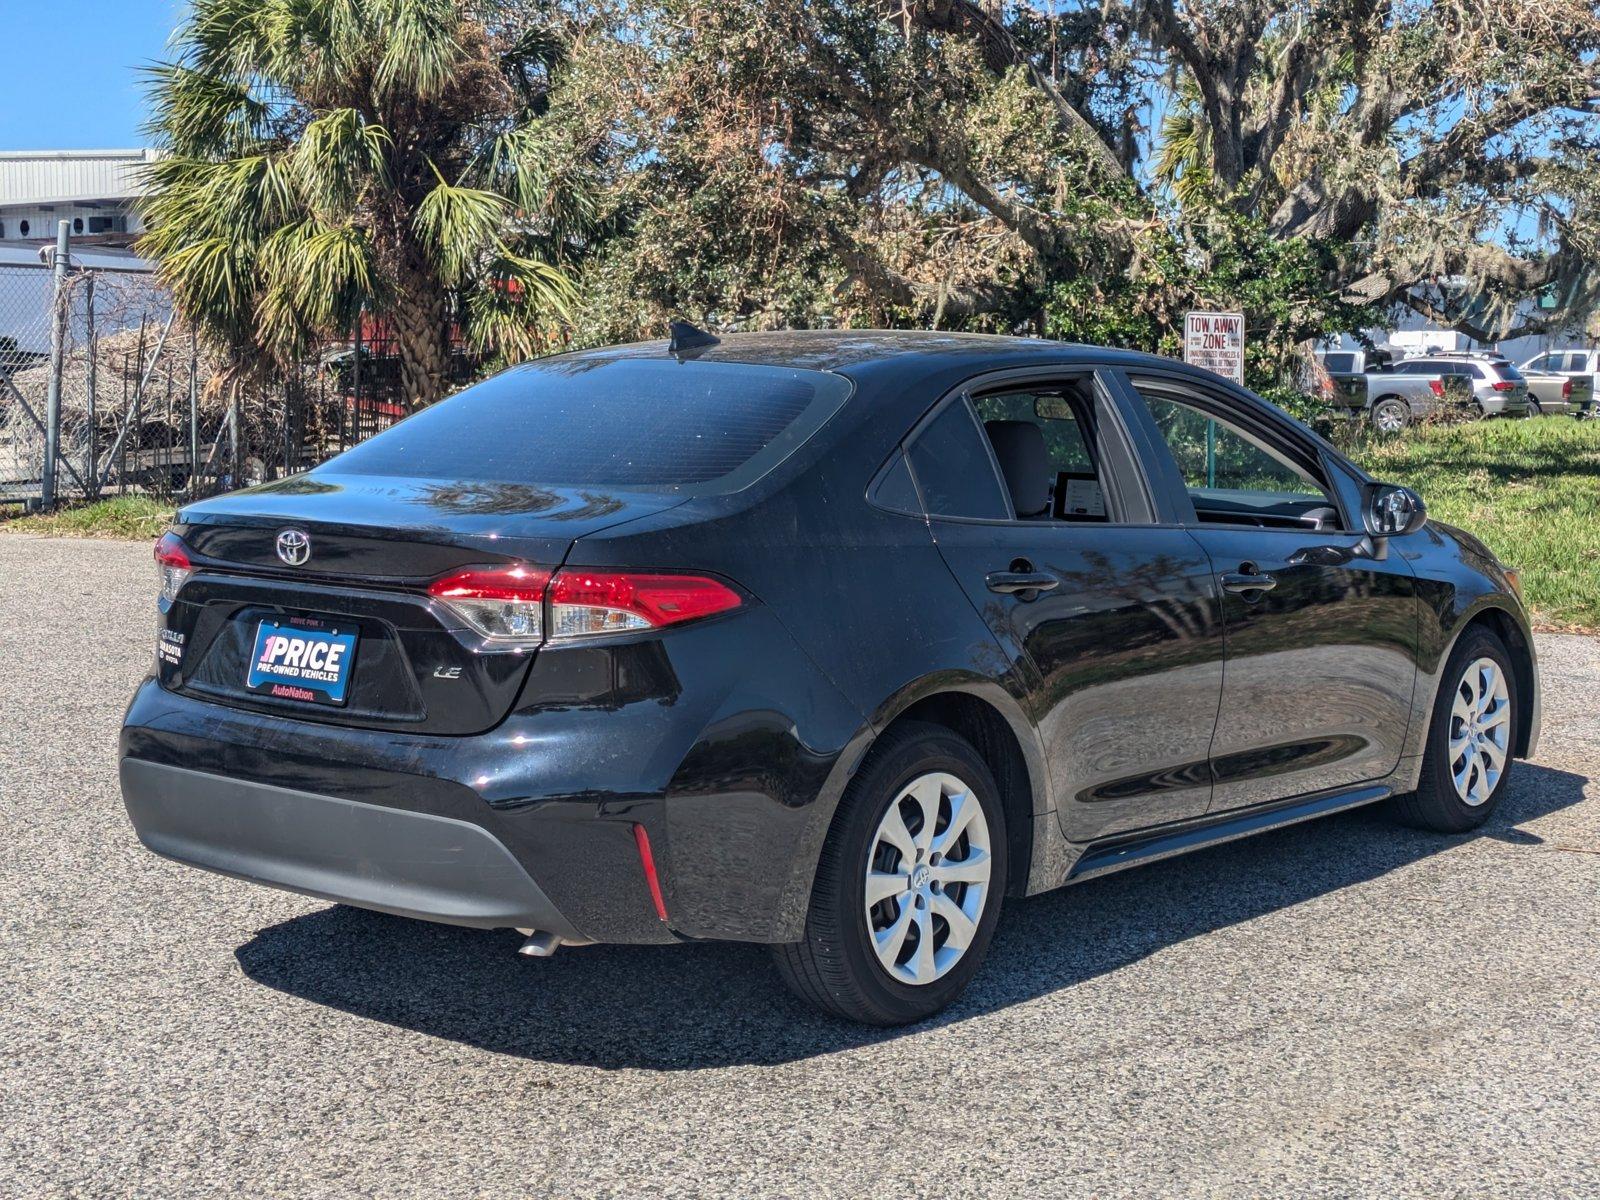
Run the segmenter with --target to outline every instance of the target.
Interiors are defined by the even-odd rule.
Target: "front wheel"
[[[965,989],[982,961],[997,922],[1006,883],[1007,863],[1004,813],[990,771],[968,742],[940,726],[908,721],[884,734],[845,793],[820,859],[802,942],[774,947],[775,961],[786,983],[799,997],[828,1014],[883,1027],[916,1022],[941,1010]]]
[[[1474,628],[1462,636],[1447,662],[1433,708],[1418,790],[1394,801],[1394,812],[1406,824],[1441,832],[1465,832],[1485,822],[1501,799],[1511,772],[1519,701],[1511,660],[1501,640],[1485,628]]]

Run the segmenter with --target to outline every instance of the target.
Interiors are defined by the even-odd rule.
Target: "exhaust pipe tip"
[[[532,957],[551,957],[562,944],[562,939],[552,932],[535,930],[519,931],[527,934],[526,939],[518,951],[520,955]]]

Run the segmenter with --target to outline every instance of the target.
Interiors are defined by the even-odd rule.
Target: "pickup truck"
[[[1349,416],[1364,415],[1374,428],[1384,433],[1396,433],[1414,422],[1443,412],[1472,413],[1472,386],[1465,377],[1446,374],[1395,374],[1392,356],[1381,350],[1329,350],[1316,355],[1324,371],[1323,395],[1330,405]]]
[[[1552,350],[1528,361],[1521,369],[1529,384],[1531,404],[1536,414],[1565,413],[1581,419],[1597,416],[1595,393],[1600,355],[1588,349]]]

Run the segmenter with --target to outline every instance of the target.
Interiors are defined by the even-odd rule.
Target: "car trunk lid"
[[[190,553],[194,573],[163,617],[158,666],[163,685],[199,698],[299,719],[369,728],[399,728],[443,734],[471,734],[494,726],[511,710],[536,650],[497,648],[427,590],[431,582],[467,566],[558,568],[578,537],[677,506],[683,500],[674,494],[478,483],[462,484],[319,473],[249,489],[180,511],[175,529]]]

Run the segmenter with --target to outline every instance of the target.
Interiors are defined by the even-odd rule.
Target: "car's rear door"
[[[1208,558],[1182,528],[1158,526],[1126,430],[1118,427],[1110,398],[1088,371],[1047,376],[1013,374],[977,381],[928,417],[908,441],[907,451],[934,538],[949,568],[992,630],[1006,659],[1021,664],[1028,694],[1022,698],[1044,742],[1053,792],[1066,836],[1080,841],[1204,814],[1212,795],[1207,760],[1222,683],[1223,641],[1217,590]],[[1045,457],[1020,501],[1004,478],[993,448],[997,436],[1016,454],[1026,441]]]
[[[1136,372],[1129,378],[1159,439],[1163,462],[1190,533],[1211,558],[1220,588],[1227,646],[1225,679],[1212,755],[1214,813],[1377,780],[1396,768],[1411,719],[1421,608],[1415,578],[1403,552],[1375,558],[1355,516],[1348,481],[1341,481],[1315,441],[1263,405],[1193,372]]]

